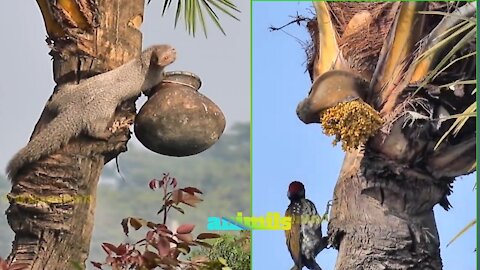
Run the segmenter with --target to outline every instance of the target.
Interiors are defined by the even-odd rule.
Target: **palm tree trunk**
[[[359,120],[349,115],[340,121],[342,104],[357,102],[342,98],[342,93],[354,94],[377,110],[383,121],[381,130],[374,131],[361,147],[356,146],[348,150],[335,188],[328,229],[329,241],[339,251],[335,270],[370,269],[442,269],[439,238],[434,215],[433,208],[437,203],[446,209],[450,206],[447,199],[456,176],[468,174],[475,170],[475,138],[474,118],[465,124],[461,134],[449,137],[449,142],[435,150],[435,145],[452,123],[437,122],[440,116],[432,116],[445,106],[449,108],[447,115],[455,115],[464,112],[475,100],[474,96],[467,94],[453,98],[450,91],[440,91],[441,85],[463,79],[474,80],[475,74],[466,68],[476,65],[473,58],[445,72],[435,80],[426,79],[440,59],[451,52],[458,58],[475,51],[475,41],[472,37],[474,25],[468,25],[458,33],[462,38],[471,42],[458,44],[464,51],[454,51],[454,41],[444,42],[443,47],[428,57],[421,58],[422,53],[442,40],[439,33],[445,36],[445,30],[462,23],[458,15],[468,18],[474,16],[476,9],[474,5],[462,3],[424,2],[357,3],[339,2],[314,2],[317,18],[306,24],[312,36],[312,46],[308,52],[308,68],[313,84],[312,89],[306,99],[300,103],[297,109],[300,119],[306,123],[322,123],[323,127],[338,124],[336,136],[348,143],[348,138],[361,138],[361,131],[371,127],[371,119],[364,118]],[[346,85],[344,78],[332,87],[325,78],[316,79],[332,70],[348,71],[352,78],[361,78],[369,84]],[[332,100],[338,101],[335,109],[338,114],[326,113],[326,120],[319,119],[323,104],[331,104]],[[457,17],[425,16],[422,11],[438,11],[456,14]],[[426,86],[421,92],[415,92],[420,82],[429,83],[430,89],[437,89],[440,95],[433,94]],[[473,85],[465,89],[465,93],[471,93],[477,88]],[[456,99],[455,106],[442,105]],[[333,89],[337,91],[330,95],[324,94]]]
[[[94,221],[97,184],[104,164],[126,149],[126,144],[130,136],[129,126],[135,115],[135,105],[133,99],[120,107],[114,119],[121,125],[107,142],[97,141],[83,136],[73,140],[60,151],[33,164],[20,176],[15,179],[12,189],[8,196],[10,203],[7,213],[8,222],[15,234],[10,259],[17,263],[27,263],[30,269],[73,269],[72,264],[77,264],[84,268],[88,254]],[[80,80],[112,69],[128,61],[140,53],[142,36],[139,27],[143,18],[144,0],[100,0],[94,1],[72,0],[67,6],[65,1],[37,0],[41,8],[52,47],[54,78],[58,84]],[[53,117],[45,109],[34,129],[34,134],[41,130]]]
[[[435,184],[432,177],[396,165],[368,152],[363,154],[359,151],[347,153],[344,162],[339,178],[334,191],[334,202],[330,216],[329,229],[328,233],[334,246],[339,252],[335,269],[339,270],[356,269],[372,270],[383,269],[441,269],[442,265],[440,255],[438,235],[433,211],[433,207],[439,199],[443,197],[446,192]]]

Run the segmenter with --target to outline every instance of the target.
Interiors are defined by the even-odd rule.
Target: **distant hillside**
[[[162,156],[152,152],[141,146],[129,144],[127,152],[122,154],[118,157],[120,172],[124,179],[116,171],[115,161],[111,161],[104,169],[98,190],[94,232],[91,245],[90,260],[101,260],[103,252],[100,246],[102,242],[118,243],[125,240],[120,224],[122,218],[129,216],[135,216],[157,221],[161,220],[156,214],[160,207],[160,192],[150,190],[147,183],[154,178],[160,179],[163,173],[167,172],[178,179],[180,186],[195,186],[204,192],[204,201],[196,208],[184,207],[186,215],[178,214],[173,217],[178,223],[187,222],[197,224],[196,232],[206,230],[207,216],[233,216],[239,211],[250,214],[250,125],[246,123],[234,125],[229,133],[223,135],[217,144],[203,153],[190,157],[177,158]],[[10,251],[13,234],[7,224],[4,214],[0,220],[0,256],[6,256]],[[5,179],[0,179],[0,194],[3,198],[0,202],[0,211],[4,211],[9,205],[5,197],[11,187]]]

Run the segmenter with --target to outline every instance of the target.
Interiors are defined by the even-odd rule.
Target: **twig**
[[[311,20],[312,19],[299,15],[298,12],[296,16],[293,16],[291,17],[295,19],[286,24],[280,27],[278,27],[270,26],[269,29],[271,31],[276,31],[281,30],[286,27],[294,23],[295,23],[300,26],[301,21],[302,22]]]

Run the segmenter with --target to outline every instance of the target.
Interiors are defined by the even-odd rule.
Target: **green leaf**
[[[446,84],[437,86],[440,88],[449,88],[456,85],[476,85],[476,80],[461,80],[453,82]]]
[[[469,229],[475,225],[476,223],[476,219],[475,219],[468,224],[456,235],[455,235],[453,239],[449,241],[449,244],[448,242],[447,247],[462,235]]]
[[[454,64],[459,61],[467,58],[471,56],[475,56],[476,55],[476,51],[471,53],[462,56],[462,57],[457,58],[452,61],[447,65],[437,72],[436,73],[431,80],[435,80],[437,76],[441,74],[443,72],[448,68]]]
[[[219,256],[218,261],[224,265],[224,266],[228,266],[227,262],[224,258],[220,257]]]
[[[234,19],[236,19],[238,22],[239,20],[240,19],[235,16],[225,8],[218,4],[214,1],[210,1],[204,0],[205,3],[209,2],[224,13],[228,15]],[[232,8],[232,9],[238,12],[241,12],[236,7]],[[218,1],[223,4],[224,4],[225,1]],[[228,4],[227,7],[229,7]]]
[[[220,23],[220,19],[216,12],[218,11],[238,21],[240,19],[233,14],[241,12],[232,1],[226,0],[177,0],[174,27],[176,28],[179,19],[183,9],[183,13],[186,31],[194,37],[197,31],[197,23],[199,20],[206,38],[207,36],[207,23],[205,19],[205,11],[209,16],[218,29],[226,36],[225,32]],[[171,6],[172,0],[164,0],[162,12],[162,16],[164,16],[166,12]]]
[[[434,79],[443,70],[447,67],[443,67],[452,61],[452,56],[464,47],[470,41],[475,38],[476,32],[476,8],[474,3],[469,3],[463,6],[450,13],[441,12],[436,14],[444,16],[441,21],[432,31],[428,36],[423,39],[420,51],[411,65],[416,72],[416,68],[420,67],[419,71],[426,67],[429,71],[428,74],[417,75],[415,80],[422,81],[415,92],[415,94],[428,83]],[[452,46],[454,45],[447,54],[443,51]],[[430,66],[437,62],[435,69]],[[429,14],[430,12],[421,11],[422,14]],[[462,36],[464,37],[459,41],[455,41]]]
[[[186,254],[190,253],[191,249],[187,243],[178,243],[176,248],[181,252],[181,253]]]
[[[444,133],[437,143],[434,148],[435,151],[439,146],[451,133],[455,136],[461,129],[470,117],[476,117],[476,102],[474,102],[461,114],[453,115],[448,118],[456,118],[455,122],[451,125],[449,129]]]
[[[174,27],[176,28],[178,22],[178,18],[179,20],[182,4],[182,3],[180,0],[179,3],[178,3],[176,12],[175,19]]]
[[[207,38],[207,30],[205,20],[203,14],[203,13],[199,7],[197,10],[199,16],[203,31],[204,31],[205,38]]]
[[[195,28],[196,30],[195,24],[196,20],[195,19],[195,15],[198,14],[194,11],[197,9],[196,5],[197,1],[191,1],[191,0],[187,2],[191,5],[190,6],[188,17],[190,22],[191,28],[191,32],[190,32],[195,38]]]
[[[439,70],[443,68],[449,61],[454,54],[463,48],[464,48],[471,38],[474,38],[476,34],[476,25],[468,25],[465,27],[463,27],[448,37],[443,40],[439,42],[420,56],[420,59],[426,57],[440,49],[458,35],[463,33],[468,30],[470,30],[460,41],[456,43],[454,47],[444,56],[436,66],[419,86],[415,92],[415,94],[423,87],[429,82],[431,81],[433,77],[439,74]]]
[[[173,0],[165,0],[164,3],[163,9],[162,12],[162,16],[164,15],[166,10],[169,8],[172,1]],[[149,4],[151,0],[149,0],[148,2]]]
[[[193,242],[200,246],[208,248],[212,248],[212,245],[208,243],[203,241],[196,240]]]
[[[179,212],[183,214],[185,214],[185,211],[181,208],[175,205],[172,205],[170,206]]]
[[[461,20],[475,22],[475,20],[471,18],[463,16],[459,14],[454,14],[446,12],[436,11],[421,11],[420,14],[431,15],[439,15],[447,17],[455,18]]]

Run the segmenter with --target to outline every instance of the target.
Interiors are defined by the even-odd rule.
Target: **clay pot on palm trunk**
[[[199,77],[192,73],[180,71],[166,73],[163,81],[149,93],[149,99],[140,110],[135,120],[134,129],[136,136],[143,145],[152,151],[164,155],[180,157],[194,155],[206,150],[216,143],[224,131],[226,122],[223,113],[217,105],[205,96],[198,92],[201,85],[201,81]]]
[[[313,83],[307,98],[302,101],[298,104],[296,112],[300,120],[306,124],[315,123],[320,123],[320,113],[343,102],[347,102],[359,99],[364,100],[369,87],[369,83],[351,72],[340,70],[333,70],[324,73],[316,79]]]

